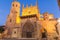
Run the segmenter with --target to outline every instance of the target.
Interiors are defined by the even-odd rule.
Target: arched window
[[[11,18],[10,21],[11,22],[12,22]]]
[[[14,3],[12,6],[14,7]]]
[[[16,6],[17,8],[17,5]]]

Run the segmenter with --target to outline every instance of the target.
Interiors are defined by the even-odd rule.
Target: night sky
[[[38,7],[41,14],[45,13],[43,12],[48,12],[52,14],[54,14],[55,19],[56,18],[59,18],[60,17],[60,13],[58,5],[57,0],[38,0]],[[14,0],[0,0],[0,25],[4,25],[6,21],[8,13],[9,14],[10,13],[11,5],[13,1]],[[27,3],[29,7],[31,3],[33,6],[36,5],[36,0],[18,0],[16,1],[20,2],[21,6],[21,10],[22,8],[22,4],[24,4],[25,8]]]

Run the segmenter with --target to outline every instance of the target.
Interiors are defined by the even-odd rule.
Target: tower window
[[[13,33],[16,34],[16,31]]]
[[[10,18],[10,23],[12,21]]]
[[[14,3],[13,6],[14,8]]]
[[[16,10],[14,13],[18,13]]]
[[[17,8],[17,5],[16,6]]]

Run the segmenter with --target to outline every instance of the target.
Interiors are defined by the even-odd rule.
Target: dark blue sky
[[[45,13],[43,12],[48,12],[54,14],[55,18],[59,18],[60,16],[59,8],[58,7],[57,0],[38,0],[38,6],[41,14]],[[4,25],[6,21],[7,17],[7,16],[10,12],[11,4],[13,1],[14,0],[0,0],[0,25]],[[25,6],[25,8],[27,3],[30,7],[30,3],[31,4],[34,6],[36,4],[36,0],[18,0],[19,3],[20,1],[21,7],[23,3]]]

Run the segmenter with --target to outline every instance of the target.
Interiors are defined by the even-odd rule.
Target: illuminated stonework
[[[54,18],[53,14],[49,14],[48,12],[45,13],[44,14],[40,14],[38,9],[38,5],[36,4],[35,6],[33,6],[32,5],[29,8],[27,4],[26,8],[24,8],[24,5],[22,6],[22,16],[20,16],[20,3],[16,1],[12,2],[12,6],[10,11],[10,13],[7,18],[6,25],[5,26],[6,26],[6,29],[3,34],[2,34],[4,38],[5,37],[5,38],[17,38],[18,40],[19,38],[38,38],[39,40],[43,38],[47,38],[47,37],[50,38],[52,36],[53,39],[58,36],[56,36],[57,35],[56,28],[55,29],[57,22],[56,19]],[[46,34],[48,34],[47,36]],[[4,35],[4,34],[6,34]],[[44,33],[44,34],[43,34]],[[54,34],[54,35],[53,34]],[[44,35],[45,35],[45,36]],[[44,36],[44,37],[43,37]],[[50,37],[49,37],[50,36]]]
[[[40,19],[40,24],[42,25],[45,30],[46,28],[47,33],[52,33],[57,32],[53,30],[56,30],[55,26],[57,23],[57,21],[53,18],[54,19],[50,18],[52,19],[49,18],[50,16],[47,12],[43,14],[43,15],[44,20],[41,21]]]

